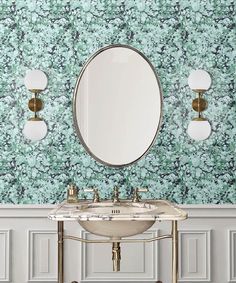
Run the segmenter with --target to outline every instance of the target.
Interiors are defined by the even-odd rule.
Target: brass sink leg
[[[178,236],[177,221],[172,221],[172,283],[177,283],[178,281]]]
[[[112,246],[112,253],[113,267],[113,271],[117,272],[120,271],[120,264],[121,256],[120,247],[120,243],[118,242],[114,242]]]
[[[64,235],[64,222],[62,221],[58,221],[58,283],[64,283],[64,246],[63,240],[64,241],[63,237]]]

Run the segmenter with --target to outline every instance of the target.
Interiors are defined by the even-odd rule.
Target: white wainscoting
[[[219,283],[236,282],[236,205],[221,205],[217,206],[203,205],[186,205],[181,207],[189,213],[189,219],[179,222],[179,282],[206,282]],[[24,205],[15,206],[7,205],[0,205],[0,283],[5,282],[21,283],[28,282],[57,282],[57,245],[56,222],[47,219],[47,215],[54,206]],[[78,242],[65,240],[65,283],[78,282],[155,282],[171,283],[171,239],[166,239],[158,242],[132,244],[121,244],[121,272],[117,273],[112,272],[111,249],[111,244],[82,244]],[[157,222],[147,232],[133,238],[148,238],[169,233],[172,225],[168,222]],[[76,223],[71,222],[65,224],[65,234],[75,235],[90,239],[98,238],[86,232]]]

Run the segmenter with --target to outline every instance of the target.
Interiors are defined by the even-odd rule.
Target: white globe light
[[[37,141],[41,140],[46,136],[47,132],[47,126],[45,122],[39,118],[35,118],[38,120],[31,119],[27,121],[24,127],[23,132],[24,136],[28,139],[33,141]]]
[[[196,69],[198,70],[192,70],[188,78],[188,83],[189,87],[193,90],[207,90],[210,88],[211,84],[211,78],[208,72],[205,71],[200,69]]]
[[[26,75],[24,79],[24,83],[27,89],[30,90],[43,90],[46,88],[48,80],[47,79],[47,75],[46,77],[45,73],[40,70],[30,70],[26,72]]]
[[[199,141],[207,139],[210,136],[211,132],[211,128],[210,123],[206,120],[193,120],[189,123],[188,127],[187,132],[190,137],[195,140]]]

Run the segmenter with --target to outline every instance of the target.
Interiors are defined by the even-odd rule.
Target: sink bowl
[[[97,222],[83,221],[78,221],[81,226],[87,231],[93,234],[101,236],[108,237],[112,239],[118,239],[135,235],[140,234],[144,232],[150,228],[155,222],[156,221],[148,221],[142,220],[144,221],[134,221],[130,222],[126,221],[118,221],[120,222],[112,221],[101,221]]]
[[[98,203],[94,203],[90,201],[81,201],[72,204],[65,202],[60,205],[50,213],[49,218],[53,220],[62,221],[76,221],[87,231],[93,234],[114,239],[118,239],[131,236],[145,232],[148,229],[153,225],[156,220],[181,220],[187,218],[187,214],[170,202],[163,200],[148,200],[135,203],[128,200],[123,200],[118,203],[114,203],[111,201],[103,201]]]
[[[138,216],[144,215],[156,209],[156,207],[151,205],[143,206],[139,204],[129,203],[122,202],[117,204],[111,203],[102,203],[90,204],[82,208],[84,214],[82,218],[78,221],[81,226],[87,231],[94,234],[107,237],[113,238],[118,238],[127,237],[142,233],[151,227],[155,222],[155,220],[144,220],[134,221],[134,217],[137,220]],[[127,222],[127,218],[133,218],[128,221]]]

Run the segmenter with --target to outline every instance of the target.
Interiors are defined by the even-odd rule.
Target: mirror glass
[[[83,68],[79,76],[75,87],[73,104],[74,120],[76,131],[82,143],[87,151],[98,161],[108,166],[119,167],[131,164],[139,159],[146,153],[153,143],[159,129],[162,112],[162,96],[159,81],[153,67],[146,57],[137,50],[131,47],[122,45],[112,45],[104,48],[95,53],[89,60]]]

